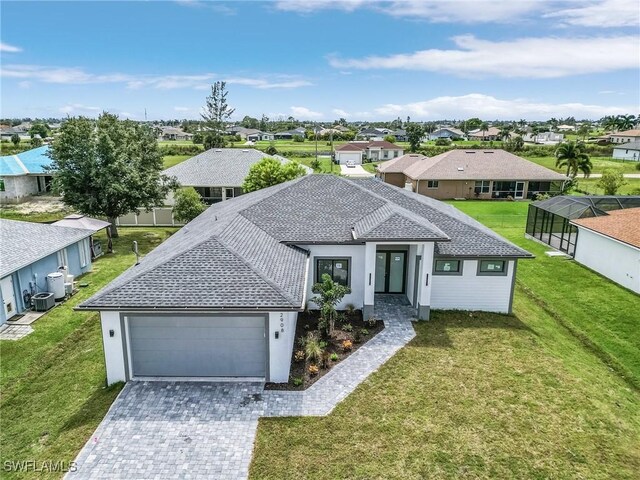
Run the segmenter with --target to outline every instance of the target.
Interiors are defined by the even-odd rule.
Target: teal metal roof
[[[33,149],[14,155],[0,156],[0,176],[20,175],[29,174],[41,174],[45,173],[44,167],[49,166],[52,161],[47,154],[49,147],[47,145]]]

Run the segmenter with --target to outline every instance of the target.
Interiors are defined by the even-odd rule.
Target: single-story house
[[[167,169],[163,173],[171,177],[175,177],[181,186],[190,186],[195,188],[205,203],[211,204],[226,200],[243,194],[242,185],[252,165],[267,157],[273,157],[286,164],[290,160],[278,155],[270,155],[254,149],[220,148],[218,149],[210,149]],[[173,204],[173,196],[171,193],[165,202],[169,205]],[[312,173],[311,169],[304,167],[308,173]]]
[[[571,125],[563,124],[564,125],[559,125],[555,128],[559,131],[563,132],[576,131],[576,127],[575,125]]]
[[[613,133],[608,136],[611,143],[617,144],[622,143],[626,143],[640,141],[640,129],[631,129],[625,131]]]
[[[0,324],[31,307],[31,298],[37,293],[54,291],[47,281],[47,274],[58,272],[60,268],[66,267],[67,274],[76,277],[91,270],[91,254],[89,237],[93,234],[93,230],[74,228],[29,222],[0,219],[0,293],[0,300],[2,304],[0,311]]]
[[[247,134],[246,135],[245,137],[247,141],[257,142],[255,141],[271,141],[275,140],[275,137],[273,133],[259,131],[259,130],[253,133]]]
[[[402,188],[406,188],[411,187],[410,190],[413,190],[412,184],[411,180],[408,180],[404,173],[406,169],[417,161],[428,158],[420,154],[414,153],[410,153],[388,161],[383,162],[376,167],[376,177],[380,179],[384,182]]]
[[[566,253],[571,256],[575,255],[578,238],[578,227],[572,222],[583,219],[603,216],[607,216],[610,212],[623,209],[640,208],[640,196],[556,196],[548,199],[534,202],[529,205],[526,229],[526,236]]]
[[[553,144],[562,143],[564,139],[564,134],[553,132],[542,132],[535,134],[532,132],[526,132],[522,138],[524,142],[540,144]]]
[[[440,138],[444,138],[454,140],[462,140],[466,138],[465,132],[453,127],[444,127],[436,130],[428,134],[427,137],[428,140],[435,140]]]
[[[34,195],[49,192],[51,188],[52,174],[45,169],[51,165],[52,161],[48,154],[49,146],[46,145],[14,155],[0,156],[0,203],[19,203]]]
[[[640,161],[640,141],[633,141],[620,145],[614,146],[613,153],[613,159],[619,159],[636,161]]]
[[[596,217],[577,219],[570,222],[578,228],[578,240],[575,250],[574,259],[578,262],[640,295],[640,207],[611,211],[606,215]]]
[[[489,127],[486,131],[479,130],[479,129],[468,133],[468,140],[493,141],[500,140],[500,129],[496,127]]]
[[[160,128],[159,139],[165,141],[187,141],[192,140],[193,134],[185,132],[182,129],[170,126],[164,126]]]
[[[339,164],[345,164],[351,161],[361,165],[365,159],[373,162],[388,159],[396,158],[404,154],[404,148],[387,141],[379,141],[357,142],[350,142],[335,148],[335,161]]]
[[[229,135],[238,135],[241,139],[251,141],[259,141],[263,140],[270,141],[275,139],[274,134],[260,131],[262,130],[247,128],[240,126],[232,126],[227,128],[225,133]]]
[[[140,379],[249,377],[274,382],[288,381],[298,312],[314,307],[312,286],[325,274],[352,290],[337,307],[343,310],[349,303],[362,310],[365,319],[373,314],[377,294],[391,294],[406,297],[419,319],[428,319],[431,309],[477,310],[506,313],[511,312],[517,260],[533,256],[450,205],[386,184],[375,179],[352,179],[331,175],[310,175],[214,205],[77,308],[100,312],[108,383]]]
[[[291,140],[294,136],[298,136],[305,137],[306,131],[303,127],[299,127],[288,131],[278,132],[274,134],[274,138],[278,140]]]
[[[11,140],[14,134],[17,134],[21,140],[25,140],[30,138],[29,131],[17,126],[15,127],[7,127],[0,130],[0,140]]]
[[[363,129],[356,134],[356,139],[365,140],[383,140],[385,136],[392,134],[392,130],[385,128],[377,128],[371,127],[369,128]]]
[[[402,129],[398,129],[396,130],[391,132],[390,135],[392,135],[395,139],[395,140],[400,142],[404,142],[408,141],[407,133],[406,130]]]
[[[504,199],[510,197],[514,199],[530,199],[541,193],[557,194],[561,192],[563,183],[567,177],[501,149],[475,149],[471,150],[455,149],[433,157],[428,157],[421,155],[411,155],[407,158],[397,159],[390,166],[385,163],[378,166],[378,177],[395,185],[402,185],[397,175],[389,177],[388,173],[399,173],[394,165],[404,166],[405,183],[411,183],[412,190],[423,195],[439,199],[465,198],[470,199]]]

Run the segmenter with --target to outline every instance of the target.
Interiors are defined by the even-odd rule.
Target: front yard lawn
[[[0,447],[1,465],[6,461],[72,461],[103,417],[120,389],[120,384],[105,389],[105,371],[98,313],[75,312],[72,308],[94,293],[136,261],[131,251],[132,240],[137,240],[142,254],[146,253],[167,238],[176,229],[164,228],[120,228],[120,238],[114,240],[115,254],[107,254],[94,262],[93,271],[79,280],[89,284],[63,305],[56,307],[32,325],[35,331],[20,341],[0,341],[1,368],[0,373],[0,388],[2,395],[0,402]],[[23,473],[14,477],[28,478],[31,474]]]

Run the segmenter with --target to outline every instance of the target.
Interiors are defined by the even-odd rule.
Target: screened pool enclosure
[[[549,199],[530,203],[526,227],[526,234],[572,256],[574,255],[578,232],[577,226],[571,225],[571,220],[606,215],[610,211],[619,209],[640,207],[640,196],[557,196]]]

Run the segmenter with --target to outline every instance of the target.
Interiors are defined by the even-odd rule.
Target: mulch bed
[[[327,344],[325,351],[330,355],[334,353],[339,357],[336,361],[329,360],[327,369],[318,364],[319,372],[315,375],[311,375],[308,371],[309,361],[298,361],[294,359],[296,351],[301,350],[298,340],[302,337],[306,337],[308,333],[318,331],[319,311],[312,311],[302,312],[298,314],[295,336],[295,342],[291,361],[290,378],[289,383],[266,383],[265,390],[303,390],[309,387],[339,363],[353,353],[377,334],[384,329],[384,323],[380,320],[376,321],[375,325],[371,325],[363,320],[362,311],[356,310],[348,316],[343,312],[339,312],[345,316],[345,322],[336,322],[333,338],[326,340]],[[342,346],[343,340],[351,340],[353,349],[345,351]],[[347,324],[351,325],[351,331],[343,331],[343,326]],[[298,385],[294,384],[294,379],[298,379]]]

